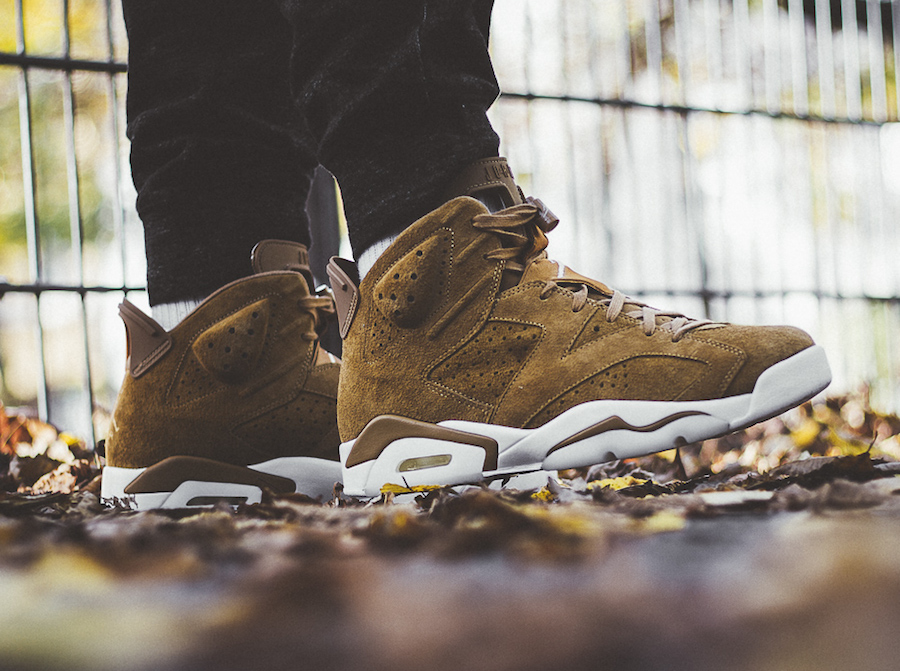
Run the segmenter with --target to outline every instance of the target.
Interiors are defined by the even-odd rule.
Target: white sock
[[[399,235],[393,235],[377,241],[363,251],[356,260],[360,281],[362,280],[380,256],[396,239]]]
[[[160,304],[152,307],[152,317],[156,321],[167,331],[171,331],[177,325],[200,304],[201,300],[196,300],[180,301]]]

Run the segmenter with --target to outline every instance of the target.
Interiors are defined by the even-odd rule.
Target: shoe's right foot
[[[305,272],[305,248],[296,244],[271,242],[256,251],[255,269],[289,267],[293,269],[266,271],[232,283],[211,295],[169,333],[125,300],[119,308],[127,329],[129,360],[106,445],[107,466],[103,470],[101,499],[109,504],[119,501],[138,509],[207,507],[222,502],[233,505],[259,502],[264,487],[279,493],[299,492],[312,496],[329,496],[340,477],[336,415],[336,396],[340,361],[319,347],[317,330],[332,307],[331,299],[311,294]]]
[[[824,352],[801,330],[789,327],[750,327],[696,320],[646,306],[545,258],[546,234],[557,222],[538,201],[523,201],[508,176],[508,169],[494,159],[479,184],[505,189],[504,200],[518,203],[493,215],[476,199],[457,198],[410,226],[381,257],[358,286],[350,262],[333,261],[329,269],[345,341],[338,411],[345,493],[375,496],[385,484],[405,486],[456,484],[541,469],[557,470],[650,453],[728,433],[771,417],[808,399],[826,387],[831,376]]]

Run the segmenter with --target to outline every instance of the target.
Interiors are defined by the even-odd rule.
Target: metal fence
[[[495,64],[504,93],[491,115],[525,190],[540,196],[564,219],[552,238],[551,254],[572,266],[655,304],[730,321],[794,323],[811,331],[827,348],[836,372],[836,392],[868,382],[877,406],[896,410],[900,401],[900,243],[900,88],[896,77],[900,66],[900,3],[845,0],[496,0],[492,35]],[[120,9],[114,0],[3,0],[0,11],[0,397],[8,405],[26,405],[62,427],[90,436],[92,408],[111,408],[123,373],[124,340],[114,307],[123,295],[146,307],[142,230],[134,212],[124,133],[125,60],[127,49]]]

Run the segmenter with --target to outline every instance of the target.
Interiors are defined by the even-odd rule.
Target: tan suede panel
[[[553,290],[546,299],[540,299],[543,283],[532,282],[505,292],[498,301],[492,316],[512,319],[516,315],[529,315],[530,321],[544,325],[545,335],[529,363],[515,379],[492,416],[492,421],[511,426],[523,426],[534,418],[550,401],[574,386],[615,364],[643,357],[675,357],[671,360],[688,359],[709,365],[704,369],[705,374],[672,390],[671,383],[675,376],[648,375],[631,382],[631,398],[662,400],[690,400],[720,396],[742,364],[745,354],[736,348],[711,342],[694,341],[687,337],[673,343],[671,333],[658,329],[651,337],[644,334],[639,320],[620,314],[615,323],[621,327],[574,349],[570,346],[583,331],[583,311],[573,312],[573,292],[559,288]],[[589,300],[587,305],[598,306],[596,302]],[[593,317],[589,323],[600,325]],[[605,394],[597,398],[611,398]]]
[[[411,250],[395,263],[374,287],[375,303],[381,313],[400,328],[413,328],[426,320],[430,312],[442,305],[445,297],[449,270],[448,262],[451,258],[452,236],[450,231],[444,231],[439,235],[435,235]]]
[[[336,398],[303,391],[288,403],[268,411],[256,418],[234,429],[234,434],[247,442],[248,446],[258,445],[258,435],[265,435],[269,441],[285,445],[294,445],[302,437],[297,434],[301,427],[304,434],[302,439],[306,446],[302,456],[333,458],[328,447],[320,444],[322,440],[335,427],[336,405]],[[271,454],[269,450],[256,448],[255,451],[264,456]]]
[[[215,378],[203,365],[197,358],[192,347],[185,355],[185,359],[176,375],[174,383],[170,386],[166,401],[169,405],[176,406],[192,403],[198,400],[203,399],[219,391],[226,389],[226,384],[222,381]]]
[[[692,339],[733,347],[748,353],[748,358],[744,366],[725,391],[725,395],[735,395],[751,392],[756,380],[763,371],[775,363],[813,345],[814,341],[804,330],[789,326],[746,326],[730,324],[722,327],[697,329],[692,335]]]
[[[337,363],[331,364],[319,364],[311,370],[304,386],[305,390],[336,398],[336,392],[340,373],[341,365]]]
[[[634,325],[633,320],[618,319],[611,322],[607,320],[605,307],[591,303],[591,307],[584,308],[581,312],[583,316],[583,326],[568,349],[575,350],[607,337],[624,329],[631,329]]]
[[[343,359],[353,361],[352,370],[342,369],[338,407],[338,421],[342,439],[354,438],[371,418],[384,413],[383,408],[394,406],[403,417],[432,422],[451,416],[484,422],[490,411],[490,405],[474,400],[427,379],[427,372],[454,352],[477,332],[488,316],[498,285],[504,262],[484,257],[500,246],[495,236],[483,233],[471,226],[471,218],[486,211],[481,204],[471,198],[463,197],[454,200],[430,214],[403,232],[393,244],[376,262],[360,285],[360,300],[353,323],[344,342]],[[387,276],[396,275],[395,264],[433,239],[442,243],[449,233],[445,223],[451,221],[453,230],[448,253],[436,258],[441,274],[446,276],[446,290],[436,305],[417,300],[415,309],[426,313],[416,328],[401,329],[377,308],[375,287]],[[399,297],[406,289],[413,290],[417,281],[401,274],[396,285]]]
[[[499,234],[473,226],[473,216],[487,212],[482,205],[466,197],[451,201],[409,227],[381,257],[360,285],[356,317],[345,339],[338,408],[341,439],[354,439],[372,418],[389,414],[429,422],[453,419],[490,422],[517,427],[540,425],[580,402],[597,399],[701,400],[748,392],[763,369],[812,344],[807,335],[795,329],[723,326],[696,329],[673,341],[673,331],[661,328],[646,336],[642,321],[621,311],[612,322],[607,321],[608,305],[599,294],[587,299],[572,272],[573,283],[560,286],[548,281],[560,271],[557,265],[542,261],[516,285],[501,292],[499,280],[508,262],[491,258],[502,254]],[[431,279],[423,293],[421,277],[441,277],[437,295]],[[521,335],[528,346],[508,340]]]
[[[602,399],[640,400],[646,398],[646,393],[651,393],[656,400],[673,400],[684,390],[697,381],[705,372],[707,365],[696,360],[673,357],[648,356],[633,358],[613,365],[574,386],[548,404],[534,417],[525,424],[529,428],[540,426],[567,410],[587,401]],[[648,381],[652,381],[655,389],[650,388]]]
[[[310,293],[301,274],[281,271],[265,273],[231,283],[211,296],[172,331],[173,347],[138,379],[126,374],[116,407],[112,429],[107,441],[107,461],[112,466],[145,467],[174,455],[197,456],[244,466],[278,456],[327,455],[336,460],[338,443],[334,430],[338,365],[316,366],[312,391],[305,389],[317,346],[300,336],[311,329],[314,317],[297,303]],[[239,380],[227,376],[225,365],[235,353],[242,361],[241,350],[257,361]],[[194,351],[207,352],[210,341],[221,354],[200,361]],[[296,410],[300,399],[316,399],[307,410]],[[246,429],[254,421],[255,431]]]
[[[268,300],[263,300],[246,307],[203,332],[194,342],[192,346],[193,352],[205,370],[213,376],[226,383],[237,383],[245,381],[257,365],[263,350],[268,330],[270,307]]]
[[[437,366],[428,374],[428,379],[473,400],[488,404],[496,403],[512,379],[524,365],[529,355],[537,345],[542,333],[541,327],[498,321],[488,321],[480,332],[462,348]]]

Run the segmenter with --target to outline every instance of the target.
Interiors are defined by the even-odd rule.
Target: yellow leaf
[[[661,510],[648,517],[636,520],[635,521],[636,530],[643,533],[657,533],[677,531],[682,530],[685,526],[686,522],[683,515],[669,510]]]
[[[553,502],[555,498],[554,494],[545,486],[531,495],[531,499],[535,500],[547,502]]]
[[[829,429],[828,441],[831,446],[827,452],[827,456],[856,456],[867,452],[870,446],[860,441],[848,440],[839,435],[834,429]]]
[[[812,444],[819,435],[821,430],[820,423],[811,417],[806,417],[796,429],[791,432],[791,437],[794,443],[800,448],[805,448]]]
[[[620,477],[597,480],[591,482],[587,484],[588,490],[608,488],[615,490],[620,490],[628,487],[645,484],[649,481],[645,479],[636,478],[632,476],[620,476]]]
[[[391,483],[387,483],[381,487],[380,494],[386,494],[390,493],[397,494],[413,493],[418,492],[426,492],[442,488],[440,485],[424,485],[409,487]]]

